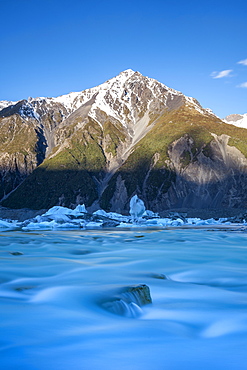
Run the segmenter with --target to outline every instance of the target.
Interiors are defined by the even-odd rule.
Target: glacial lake
[[[161,229],[116,229],[40,231],[0,231],[0,357],[1,369],[26,370],[114,370],[178,370],[182,369],[247,370],[247,234],[246,230],[181,228]],[[149,287],[153,303],[141,306],[139,314],[135,316],[109,311],[105,302],[114,302],[115,297],[119,297],[124,288],[144,284]]]

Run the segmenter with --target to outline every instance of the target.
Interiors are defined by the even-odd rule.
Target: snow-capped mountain
[[[39,148],[44,150],[42,156],[43,159],[49,155],[55,146],[59,145],[64,138],[62,134],[58,132],[60,127],[66,127],[73,122],[77,121],[77,127],[80,127],[85,116],[94,120],[102,129],[105,121],[109,120],[122,127],[126,132],[132,145],[142,138],[151,127],[150,122],[155,122],[156,118],[166,110],[168,111],[176,109],[183,105],[195,110],[207,116],[214,116],[213,112],[208,109],[203,109],[197,100],[191,97],[187,97],[180,92],[168,87],[154,79],[146,77],[141,74],[130,69],[127,69],[115,77],[98,86],[79,92],[74,92],[54,98],[30,98],[16,102],[0,102],[4,108],[0,112],[0,118],[8,117],[17,114],[26,121],[32,120],[40,136],[45,136],[42,140],[45,144]],[[129,145],[124,149],[132,149]],[[116,161],[110,164],[114,166]]]
[[[34,118],[39,120],[40,116],[45,113],[44,108],[48,111],[53,108],[55,103],[63,106],[65,110],[63,119],[65,119],[71,114],[83,105],[94,99],[89,114],[92,118],[96,118],[98,109],[110,116],[118,120],[126,127],[131,120],[134,124],[143,109],[150,111],[166,108],[173,108],[183,100],[188,106],[192,106],[200,112],[206,114],[214,114],[210,110],[202,108],[200,104],[193,98],[184,96],[181,92],[175,90],[168,87],[154,79],[146,77],[128,68],[115,77],[98,86],[79,92],[74,92],[54,98],[32,98],[18,102],[0,101],[0,110],[7,108],[15,109],[17,103],[19,107],[19,113],[25,118]],[[6,110],[0,114],[4,116]]]
[[[171,207],[222,207],[243,205],[246,200],[247,144],[247,131],[223,122],[208,109],[204,109],[198,101],[138,72],[128,69],[100,85],[80,92],[74,92],[54,98],[31,98],[17,102],[0,102],[0,121],[1,126],[0,139],[0,198],[5,199],[3,204],[12,207],[46,208],[56,205],[74,206],[80,203],[85,203],[87,207],[96,208],[100,206],[105,209],[121,212],[125,210],[131,197],[136,194],[145,201],[149,209],[156,211]]]

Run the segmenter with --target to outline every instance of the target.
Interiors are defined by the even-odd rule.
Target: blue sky
[[[40,96],[56,96],[75,91],[80,91],[97,85],[129,68],[138,71],[188,95],[194,97],[206,108],[210,108],[221,117],[234,113],[247,113],[247,4],[246,0],[224,1],[210,0],[202,2],[198,1],[134,0],[116,1],[40,0],[0,0],[1,17],[0,28],[1,53],[0,84],[0,100],[17,100]]]

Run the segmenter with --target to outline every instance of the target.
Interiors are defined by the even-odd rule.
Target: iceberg
[[[8,220],[0,219],[0,229],[15,229],[19,227],[19,225],[18,221],[14,220]]]
[[[236,221],[236,217],[225,218],[221,218],[217,220],[213,218],[208,219],[190,218],[176,212],[171,212],[167,217],[161,218],[158,213],[146,209],[143,201],[135,194],[130,201],[130,208],[129,215],[123,215],[118,213],[105,211],[100,209],[91,214],[87,210],[84,204],[79,204],[75,209],[59,206],[54,206],[41,215],[39,215],[34,218],[25,220],[23,223],[15,220],[0,219],[0,229],[6,229],[37,230],[76,229],[84,229],[107,228],[117,227],[128,228],[137,228],[148,227],[153,228],[182,227],[212,227],[221,225],[221,227],[234,225],[243,227],[247,225],[246,218],[242,217]]]
[[[130,214],[134,220],[139,218],[142,217],[146,209],[144,203],[141,199],[139,199],[137,195],[136,195],[132,197],[130,201]]]

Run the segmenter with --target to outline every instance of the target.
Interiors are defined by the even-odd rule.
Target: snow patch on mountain
[[[233,114],[226,117],[225,118],[223,121],[229,124],[231,124],[238,127],[242,128],[246,128],[247,130],[247,113],[242,115],[238,114]]]
[[[18,102],[4,100],[2,101],[0,101],[0,111],[3,109],[8,107],[12,105],[14,105]]]
[[[71,113],[80,107],[81,105],[86,103],[86,101],[90,100],[91,97],[86,94],[82,94],[85,92],[71,92],[71,93],[54,98],[50,98],[50,103],[59,103],[61,104]]]
[[[210,114],[214,115],[212,111],[202,108],[200,104],[193,98],[184,96],[181,92],[168,87],[154,79],[148,77],[144,77],[141,73],[128,69],[118,75],[95,87],[79,92],[74,92],[54,98],[47,98],[46,100],[48,104],[55,103],[60,103],[65,107],[69,114],[71,114],[94,97],[95,99],[90,110],[89,115],[91,117],[97,122],[99,122],[97,118],[97,111],[103,111],[107,115],[121,122],[124,127],[127,127],[130,122],[134,125],[137,124],[139,111],[137,107],[139,102],[138,93],[142,90],[146,89],[149,90],[149,96],[144,110],[151,110],[151,106],[155,100],[159,101],[164,107],[167,103],[168,99],[173,100],[178,96],[183,97],[187,103],[198,111],[203,114]]]
[[[35,108],[32,104],[32,98],[31,98],[23,104],[19,110],[19,114],[24,118],[33,118],[39,121],[40,117],[40,116],[37,112]]]
[[[92,108],[92,112],[97,108],[101,109],[107,114],[109,114],[114,117],[118,118],[115,114],[114,110],[109,107],[104,98],[107,91],[111,90],[111,95],[117,98],[121,92],[122,86],[127,79],[132,76],[135,72],[129,69],[122,72],[117,76],[109,80],[98,86],[91,88],[85,90],[80,92],[73,92],[54,98],[50,98],[52,102],[61,103],[71,113],[72,113],[81,106],[91,100],[94,95],[97,95],[96,102]],[[92,113],[92,117],[94,116]]]
[[[214,115],[212,111],[202,108],[196,99],[184,96],[182,92],[172,89],[152,78],[144,77],[141,73],[133,71],[132,69],[127,69],[115,77],[108,80],[98,86],[78,92],[73,92],[53,98],[31,98],[24,100],[19,112],[22,117],[33,118],[39,121],[41,112],[43,113],[51,109],[57,104],[61,105],[65,108],[66,112],[61,112],[64,120],[79,108],[88,102],[92,99],[92,105],[88,115],[101,125],[100,120],[97,118],[100,111],[117,120],[126,128],[132,127],[130,131],[135,130],[135,126],[139,121],[145,112],[153,111],[153,109],[160,112],[168,106],[169,102],[175,104],[176,98],[179,97],[184,100],[185,104],[203,114],[209,115]],[[0,109],[16,104],[16,102],[1,101],[0,104]]]

